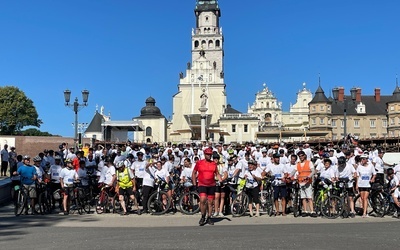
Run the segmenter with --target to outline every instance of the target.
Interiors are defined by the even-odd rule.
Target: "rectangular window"
[[[332,120],[332,126],[335,127],[336,127],[336,120]]]
[[[312,106],[312,111],[316,111],[316,107],[314,106]]]
[[[322,111],[324,111],[324,106],[322,104],[320,107],[321,112]]]
[[[337,135],[333,135],[332,139],[335,140],[337,140]]]
[[[395,124],[395,120],[396,119],[392,118],[390,120],[390,125],[394,125]]]
[[[376,133],[371,133],[370,136],[370,138],[376,138],[377,133],[376,135]]]
[[[330,111],[331,110],[331,106],[328,105],[327,107],[327,111]]]
[[[314,118],[312,118],[312,124],[315,125],[316,123],[316,119]]]
[[[385,129],[387,126],[387,120],[383,120],[383,125],[382,125]]]
[[[358,120],[354,120],[354,128],[359,128],[360,126],[359,122],[361,121],[357,119]]]
[[[375,123],[376,125],[376,120],[370,120],[370,126],[371,128],[375,128],[376,127]]]
[[[244,132],[248,132],[248,125],[246,124],[244,124]]]
[[[321,125],[324,124],[324,118],[320,118],[320,123]]]
[[[231,129],[234,134],[236,131],[236,124],[232,124],[232,129]]]
[[[341,128],[344,128],[344,120],[341,120]]]

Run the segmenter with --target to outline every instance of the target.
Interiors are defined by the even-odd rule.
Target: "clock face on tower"
[[[203,82],[204,80],[203,75],[201,74],[199,74],[197,78],[200,82]]]

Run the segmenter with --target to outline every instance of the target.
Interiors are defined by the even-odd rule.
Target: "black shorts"
[[[287,194],[287,191],[286,186],[273,186],[273,190],[274,200],[278,200],[279,198],[283,199],[281,198],[286,198]]]
[[[256,188],[251,188],[247,189],[246,194],[248,195],[249,199],[249,203],[253,203],[254,202],[255,204],[259,204],[260,203],[259,196],[259,191],[260,191],[259,187],[254,187]]]
[[[130,188],[122,189],[124,188],[119,188],[119,195],[120,195],[124,196],[125,194],[129,196],[132,196],[133,194],[133,190],[131,186]]]
[[[63,188],[64,192],[64,195],[71,196],[73,195],[74,189],[73,187],[65,187]]]
[[[371,188],[365,187],[359,187],[359,192],[370,192]]]
[[[215,197],[216,186],[199,186],[198,188],[199,196],[202,197],[207,197],[209,199],[214,199]]]
[[[354,188],[352,187],[350,188],[346,188],[348,195],[348,196],[353,197],[355,196]]]

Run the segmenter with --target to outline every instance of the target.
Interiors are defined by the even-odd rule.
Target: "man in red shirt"
[[[222,181],[221,177],[218,172],[218,168],[216,163],[212,159],[213,150],[211,148],[207,148],[203,151],[204,155],[204,159],[197,162],[192,173],[192,179],[193,185],[198,185],[198,189],[200,197],[200,204],[201,218],[199,222],[200,226],[207,224],[213,225],[214,224],[211,220],[211,216],[212,212],[214,197],[215,199],[216,181],[215,183],[216,177],[221,183]],[[208,216],[206,220],[207,206],[207,200],[208,202]]]

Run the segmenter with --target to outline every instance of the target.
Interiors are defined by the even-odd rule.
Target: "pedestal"
[[[208,109],[206,108],[199,108],[199,110],[201,113],[201,141],[205,141],[206,139],[206,117],[207,119],[206,113]]]

